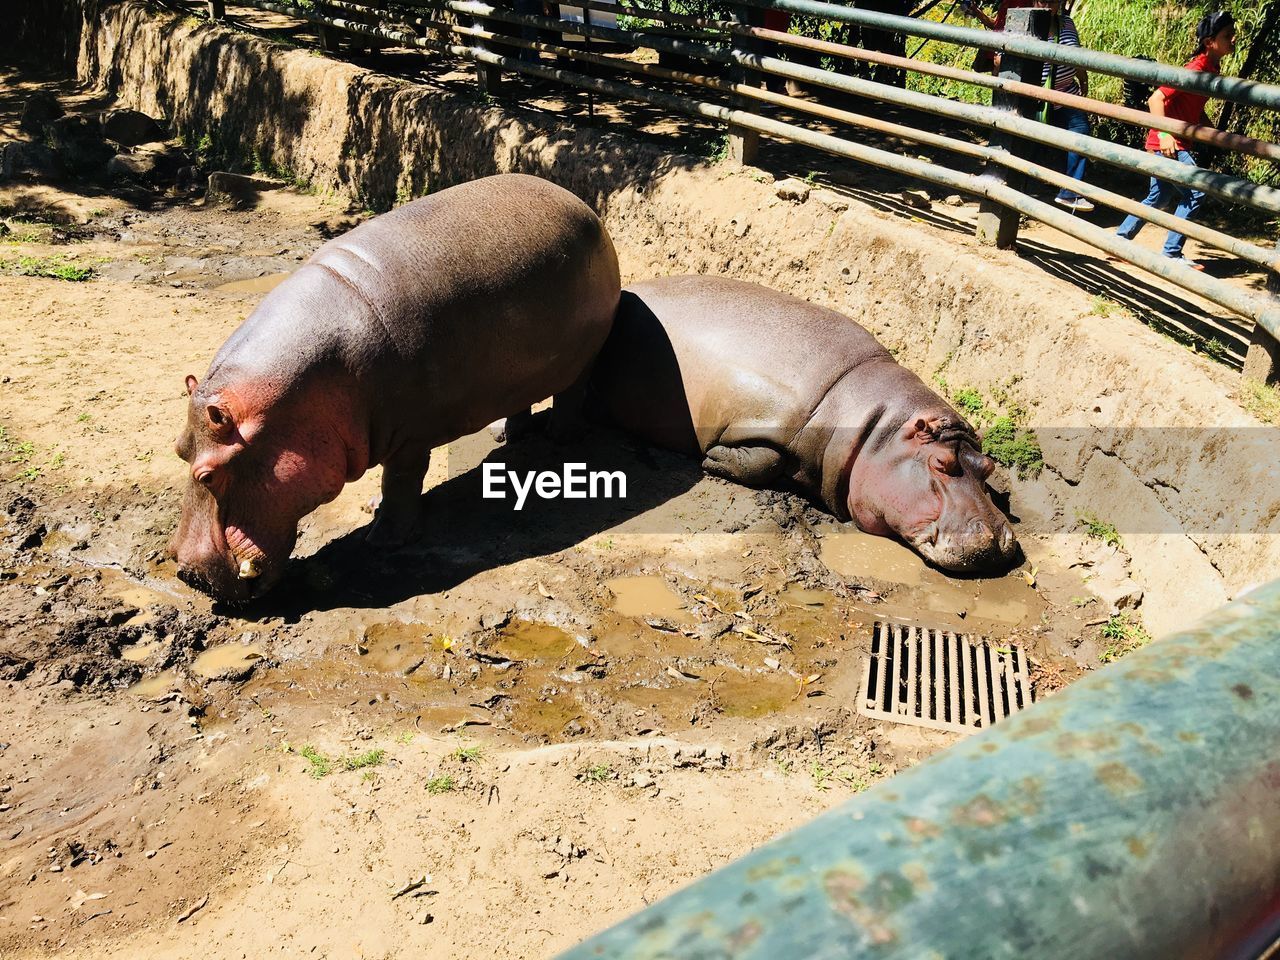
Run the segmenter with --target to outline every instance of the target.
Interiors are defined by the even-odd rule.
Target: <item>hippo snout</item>
[[[968,573],[991,572],[1009,565],[1018,553],[1018,543],[1013,530],[1004,518],[990,518],[972,517],[958,529],[940,529],[932,542],[918,542],[913,545],[933,564],[948,571]]]
[[[210,594],[219,600],[231,603],[246,603],[268,586],[270,579],[261,575],[261,564],[257,564],[252,577],[241,577],[241,565],[234,557],[213,549],[189,553],[174,550],[179,579],[190,586]]]

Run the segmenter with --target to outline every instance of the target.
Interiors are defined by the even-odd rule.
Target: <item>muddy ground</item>
[[[547,956],[952,742],[957,735],[871,720],[856,710],[874,620],[936,625],[1026,649],[1039,697],[1096,665],[1108,642],[1098,634],[1124,576],[1124,556],[1025,518],[1018,531],[1030,561],[1001,579],[953,580],[925,567],[905,548],[862,535],[787,494],[756,492],[701,476],[695,463],[638,445],[600,425],[569,451],[536,436],[503,450],[481,435],[437,452],[427,486],[433,529],[420,547],[387,557],[362,545],[376,470],[306,520],[287,580],[259,607],[226,611],[178,581],[163,549],[176,521],[184,468],[170,447],[186,412],[182,375],[202,372],[216,349],[261,296],[327,239],[366,216],[340,202],[284,188],[263,191],[242,208],[206,205],[201,194],[27,178],[0,191],[9,231],[0,247],[0,428],[0,685],[0,955],[19,957],[254,957]],[[628,474],[626,500],[531,503],[524,511],[474,498],[484,457],[522,468],[580,460]],[[94,270],[87,282],[18,275],[21,261],[57,259]],[[70,106],[92,107],[92,97],[68,84],[53,84]],[[0,103],[0,129],[11,136],[18,97]]]

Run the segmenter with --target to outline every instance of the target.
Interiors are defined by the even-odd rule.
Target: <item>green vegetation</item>
[[[1127,312],[1119,303],[1103,295],[1095,295],[1092,299],[1091,313],[1103,317],[1108,317],[1117,312]]]
[[[1086,534],[1089,538],[1100,541],[1106,545],[1120,547],[1122,542],[1115,525],[1101,520],[1092,514],[1083,513],[1078,516],[1079,523],[1084,526]]]
[[[993,399],[989,402],[980,390],[971,386],[952,390],[941,373],[945,362],[933,378],[943,392],[983,435],[982,450],[997,462],[1016,471],[1019,479],[1036,478],[1044,467],[1042,448],[1033,431],[1022,425],[1026,415],[1026,410],[1013,401],[1008,390],[1016,381],[992,388]]]
[[[1224,362],[1227,357],[1227,348],[1222,342],[1215,338],[1210,338],[1199,343],[1199,348],[1207,357],[1218,362]]]
[[[1039,475],[1044,465],[1042,449],[1033,431],[1019,428],[1012,416],[1000,416],[994,420],[985,432],[982,444],[983,451],[999,463],[1016,470],[1019,478],[1033,478]]]
[[[76,282],[88,280],[94,276],[95,272],[92,267],[84,266],[69,261],[61,257],[40,257],[20,256],[16,260],[0,262],[0,269],[19,276],[28,276],[49,278]]]
[[[322,779],[333,772],[333,761],[321,753],[314,747],[310,745],[305,745],[297,752],[311,764],[307,772],[314,779]]]
[[[581,782],[586,783],[601,783],[612,780],[617,778],[618,774],[609,766],[605,764],[594,764],[578,774],[576,778]]]
[[[464,763],[469,762],[475,762],[483,758],[483,748],[478,745],[464,747],[460,746],[453,751],[450,755],[451,758]]]
[[[385,758],[385,749],[373,749],[361,754],[352,755],[335,759],[327,756],[312,745],[305,745],[295,752],[309,762],[308,775],[317,780],[327,777],[336,770],[351,771],[361,770],[380,765]],[[286,743],[284,747],[286,751],[291,749]]]
[[[1110,641],[1099,656],[1099,661],[1105,664],[1110,663],[1150,643],[1152,639],[1139,618],[1125,613],[1117,613],[1109,618],[1102,630],[1103,638]]]
[[[438,775],[428,779],[425,785],[427,792],[432,795],[438,795],[454,791],[457,787],[457,783],[454,777],[450,775]]]
[[[338,762],[342,769],[348,771],[358,770],[380,765],[385,758],[385,749],[373,749],[361,754],[341,758]]]
[[[852,789],[854,793],[860,793],[866,790],[870,785],[866,779],[842,769],[823,766],[819,761],[814,761],[810,769],[810,773],[815,789],[822,791],[829,790],[832,781],[842,784]]]
[[[717,139],[710,141],[707,146],[706,155],[707,159],[713,164],[718,164],[725,161],[729,155],[729,136],[726,134]]]
[[[1241,381],[1238,398],[1245,411],[1265,422],[1280,426],[1280,388],[1268,385],[1256,380],[1246,379]]]

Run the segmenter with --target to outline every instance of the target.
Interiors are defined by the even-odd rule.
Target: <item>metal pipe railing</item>
[[[854,798],[562,954],[561,960],[860,958],[899,960],[999,957],[1256,960],[1277,942],[1280,926],[1280,580],[1246,595],[1183,632],[1166,637]]]
[[[1053,104],[1072,107],[1137,127],[1161,130],[1183,138],[1206,143],[1222,149],[1280,162],[1280,145],[1198,124],[1194,124],[1032,84],[908,57],[850,46],[816,38],[718,20],[668,13],[664,11],[593,0],[583,0],[588,8],[721,29],[729,33],[756,38],[791,47],[956,81],[995,91],[1001,91]]]
[[[673,111],[703,117],[806,145],[832,154],[887,169],[992,200],[1161,277],[1231,311],[1254,320],[1273,337],[1280,336],[1280,304],[1247,293],[1131,243],[990,178],[948,170],[920,160],[852,142],[737,109],[598,78],[589,77],[540,64],[532,64],[484,50],[433,41],[369,25],[320,16],[315,13],[271,0],[248,0],[252,5],[352,32],[426,48],[443,49],[452,54],[506,70],[535,76],[602,94],[646,101]],[[472,0],[445,0],[443,7],[454,12],[507,22],[564,29],[561,21],[515,15]],[[578,34],[595,27],[575,22],[572,30]]]
[[[647,45],[655,49],[721,63],[735,63],[757,71],[961,121],[1010,134],[1056,148],[1070,150],[1097,161],[1175,183],[1234,202],[1245,204],[1280,214],[1280,190],[1237,177],[1188,166],[1173,159],[1063,130],[993,107],[958,103],[861,78],[851,77],[766,56],[734,50],[718,50],[691,42],[650,37]],[[450,0],[444,6],[457,12],[515,24],[558,28],[560,21],[510,13],[482,0]],[[639,42],[640,36],[626,30],[595,25],[575,24],[575,32],[590,36]]]
[[[881,30],[1010,53],[1034,60],[1065,64],[1158,86],[1170,86],[1248,105],[1280,110],[1280,86],[1253,82],[1195,71],[1151,61],[1143,61],[1080,47],[1066,46],[1012,33],[951,26],[930,21],[836,5],[815,0],[738,0],[746,5],[873,27]]]
[[[943,149],[971,158],[995,163],[1053,186],[1071,189],[1088,198],[1127,214],[1131,213],[1167,229],[1176,230],[1202,242],[1233,254],[1264,269],[1280,269],[1280,253],[1233,237],[1203,225],[1143,204],[1098,186],[1078,181],[1060,172],[993,147],[960,140],[770,91],[763,88],[649,64],[637,63],[539,41],[530,41],[477,28],[453,27],[458,34],[651,77],[700,86],[727,94],[743,96],[780,107],[887,134],[923,145]]]

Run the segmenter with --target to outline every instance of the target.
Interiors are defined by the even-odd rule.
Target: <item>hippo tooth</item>
[[[241,562],[239,569],[239,579],[251,579],[259,576],[260,572],[255,559],[246,559]]]

